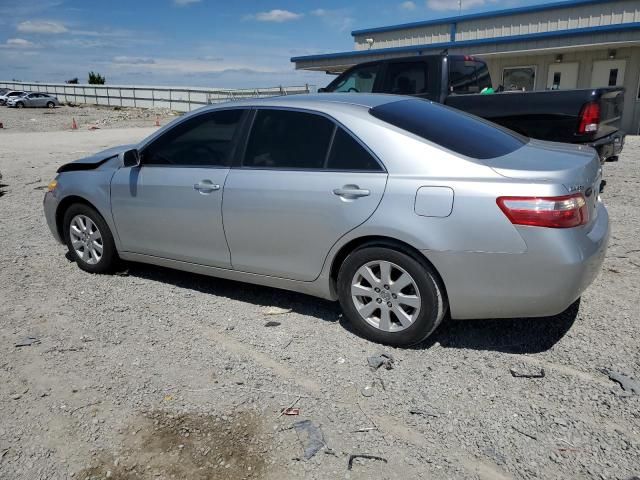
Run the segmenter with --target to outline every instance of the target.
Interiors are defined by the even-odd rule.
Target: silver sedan
[[[410,345],[424,340],[440,323],[448,312],[455,319],[546,316],[561,313],[579,297],[601,268],[609,236],[608,213],[599,196],[601,173],[599,158],[592,148],[533,141],[464,113],[422,100],[383,95],[324,94],[241,101],[200,109],[172,122],[139,144],[114,148],[60,167],[44,199],[45,215],[54,237],[65,244],[81,269],[95,273],[111,272],[119,260],[149,263],[213,276],[288,289],[338,301],[356,329],[371,340],[394,345]]]
[[[22,108],[27,107],[40,107],[53,108],[60,105],[57,98],[47,93],[31,92],[33,93],[26,93],[21,96],[12,97],[7,100],[6,105],[10,107]]]

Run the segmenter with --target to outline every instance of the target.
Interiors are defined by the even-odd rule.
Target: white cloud
[[[32,42],[25,39],[19,38],[11,38],[6,41],[7,42],[1,46],[7,48],[34,48],[38,46]]]
[[[30,20],[22,22],[17,25],[17,30],[21,32],[27,33],[44,34],[58,34],[67,32],[68,30],[62,23],[54,21],[33,21]]]
[[[303,17],[303,14],[296,13],[286,10],[276,9],[266,12],[260,12],[250,17],[256,20],[264,22],[273,22],[280,23],[284,22],[297,20]]]
[[[111,66],[121,69],[138,69],[144,65],[150,72],[183,73],[203,73],[212,74],[233,71],[243,71],[259,73],[273,73],[275,68],[256,66],[255,64],[238,62],[214,62],[195,59],[159,58],[154,59],[142,57],[138,57],[118,56],[113,59]]]
[[[460,0],[462,1],[454,0],[427,0],[427,7],[433,10],[439,11],[456,10],[454,11],[463,10],[468,10],[474,8],[483,6],[492,3],[497,3],[498,0]]]
[[[147,65],[156,63],[154,59],[149,57],[141,57],[121,56],[117,56],[113,58],[113,62],[117,64],[140,65]]]
[[[404,10],[411,11],[415,10],[416,8],[416,4],[412,1],[405,1],[400,4],[400,8]]]
[[[320,8],[310,11],[311,15],[321,18],[329,26],[340,31],[346,31],[352,26],[354,21],[350,15],[350,10],[346,9],[341,9],[329,10]]]
[[[173,0],[173,3],[177,6],[187,6],[193,4],[198,3],[202,0]]]

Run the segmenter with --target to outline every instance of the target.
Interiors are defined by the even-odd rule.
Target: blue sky
[[[312,84],[323,86],[331,79],[322,73],[295,71],[289,60],[291,56],[352,50],[353,43],[350,33],[353,29],[388,25],[455,15],[458,11],[458,0],[352,0],[348,2],[335,0],[112,0],[99,2],[74,0],[0,0],[0,79],[62,82],[75,76],[86,83],[87,72],[93,70],[105,75],[109,84],[182,85],[238,88]],[[545,0],[462,0],[463,13],[468,13],[543,3]]]

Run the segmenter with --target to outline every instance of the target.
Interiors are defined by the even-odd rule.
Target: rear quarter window
[[[482,119],[451,108],[424,100],[416,99],[408,99],[381,105],[370,110],[370,114],[379,119],[456,153],[479,160],[494,158],[509,154],[525,145],[529,139],[516,133]]]

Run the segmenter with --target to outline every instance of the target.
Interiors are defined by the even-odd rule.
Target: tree
[[[89,76],[88,83],[91,84],[97,85],[101,85],[105,84],[105,77],[100,75],[99,73],[94,73],[93,71],[89,72]]]
[[[75,78],[68,80],[64,83],[69,84],[78,84],[79,82],[78,78],[76,76]]]

